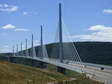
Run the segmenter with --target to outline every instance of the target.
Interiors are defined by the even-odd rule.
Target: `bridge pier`
[[[8,58],[8,62],[15,63],[16,63],[16,59],[12,57],[8,57],[7,60]]]
[[[57,71],[63,74],[66,74],[66,69],[65,68],[59,67],[57,65]]]
[[[40,61],[39,63],[39,67],[44,69],[47,68],[47,63],[43,62]]]

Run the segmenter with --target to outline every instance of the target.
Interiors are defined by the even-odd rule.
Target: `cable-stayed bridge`
[[[18,45],[16,45],[16,51],[15,53],[15,48],[13,48],[13,56],[11,57],[18,58],[22,58],[35,60],[40,61],[42,65],[41,66],[43,66],[43,64],[47,63],[48,64],[52,64],[58,67],[58,71],[64,73],[66,69],[74,71],[81,73],[85,73],[93,79],[99,80],[105,82],[107,84],[112,84],[112,68],[110,67],[103,66],[99,65],[99,67],[89,65],[88,63],[83,63],[75,46],[72,40],[69,39],[70,34],[69,36],[68,31],[66,35],[64,35],[64,30],[62,16],[62,11],[61,4],[59,4],[59,21],[57,30],[56,37],[55,45],[52,45],[52,47],[49,52],[51,53],[49,54],[48,55],[48,50],[46,49],[46,45],[44,44],[43,31],[43,26],[39,27],[41,28],[41,35],[40,42],[40,46],[38,46],[38,50],[35,50],[34,41],[34,37],[32,33],[32,42],[30,50],[29,48],[28,50],[27,39],[26,39],[25,43],[26,41],[26,48],[27,49],[23,50],[22,42],[21,44],[21,48],[20,52],[18,49]],[[65,40],[71,42],[69,43],[65,42],[64,39],[64,38],[68,38]],[[100,70],[100,68],[104,69],[105,70]]]

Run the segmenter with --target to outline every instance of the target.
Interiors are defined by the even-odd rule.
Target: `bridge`
[[[46,45],[44,44],[43,31],[43,27],[41,24],[41,30],[40,45],[38,46],[38,50],[35,50],[34,41],[34,37],[32,33],[32,40],[31,47],[29,50],[27,40],[27,38],[25,43],[26,47],[26,48],[27,49],[23,50],[23,46],[21,42],[21,48],[20,52],[18,49],[18,45],[16,45],[16,51],[14,46],[13,48],[13,56],[10,57],[13,58],[22,58],[36,60],[40,62],[42,67],[44,67],[45,63],[47,66],[47,64],[51,64],[57,66],[57,70],[62,73],[65,73],[66,69],[78,72],[79,73],[84,73],[88,76],[94,80],[96,80],[101,81],[106,83],[104,84],[112,84],[112,67],[105,66],[101,65],[97,65],[96,63],[96,65],[88,63],[86,63],[82,62],[82,61],[77,50],[77,49],[74,44],[73,41],[70,41],[70,44],[67,44],[67,42],[64,42],[63,39],[63,28],[64,30],[63,25],[62,15],[62,11],[61,2],[59,5],[59,18],[58,31],[56,37],[57,39],[58,37],[58,42],[54,43],[56,44],[51,47],[53,48],[49,50],[52,50],[48,52],[50,52],[50,56],[47,52],[49,51],[46,49]],[[68,36],[64,37],[67,38],[67,37]],[[102,69],[104,70],[101,70]]]

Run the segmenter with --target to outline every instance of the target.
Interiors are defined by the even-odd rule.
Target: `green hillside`
[[[0,62],[0,84],[44,84],[56,81],[60,81],[61,79],[61,81],[66,80],[70,79],[69,78],[61,74],[56,72],[52,72],[50,71],[37,68],[34,68],[22,65],[14,64],[6,62]]]
[[[73,72],[69,71],[70,74],[68,75],[64,75],[54,71],[50,70],[43,69],[32,67],[27,66],[23,65],[15,64],[7,62],[0,62],[0,84],[101,84],[103,83],[99,83],[91,80],[87,78],[82,74],[82,75],[75,72]],[[69,83],[65,83],[65,81],[67,82]]]
[[[112,63],[112,43],[110,42],[77,42],[76,44],[75,42],[78,51],[81,58],[84,62],[96,63],[100,64],[104,64],[108,65],[106,64],[111,65]]]
[[[101,64],[112,65],[112,43],[110,42],[76,42],[74,43],[79,54],[83,62],[96,63]],[[68,59],[73,58],[73,54],[72,54],[74,51],[73,47],[69,47],[74,45],[70,44],[72,43],[64,43],[64,50],[65,54],[64,55],[66,60],[66,58]],[[59,52],[58,49],[59,51],[58,46],[58,44],[51,44],[47,45],[47,48],[49,56],[51,57],[51,56],[57,57],[59,56],[57,52]],[[52,55],[51,52],[54,47],[55,47],[55,49],[56,53],[52,52],[55,54]]]
[[[101,64],[112,65],[112,43],[110,42],[76,42],[74,43],[79,54],[83,62],[96,63]],[[55,43],[51,44],[47,44],[47,48],[48,56],[54,58],[59,58],[59,44]],[[73,50],[73,45],[70,43],[64,43],[64,53],[65,59],[73,59],[74,49]],[[0,56],[8,56],[12,54],[10,53],[6,53],[8,54],[0,54]],[[36,53],[38,54],[40,47],[36,47]],[[29,48],[29,52],[31,51]]]

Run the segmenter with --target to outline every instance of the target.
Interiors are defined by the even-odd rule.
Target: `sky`
[[[9,52],[13,51],[12,50],[12,46],[15,46],[17,43],[19,46],[22,41],[24,46],[25,42],[25,39],[28,39],[28,45],[30,48],[31,44],[31,35],[33,32],[34,36],[34,41],[35,45],[39,45],[40,37],[40,25],[43,25],[44,34],[43,39],[44,37],[44,42],[45,44],[54,42],[56,34],[58,22],[58,4],[61,3],[62,3],[62,8],[63,28],[63,32],[65,29],[68,33],[69,30],[69,34],[65,35],[65,38],[70,39],[71,39],[74,41],[95,41],[112,42],[112,0],[0,0],[0,53]]]

